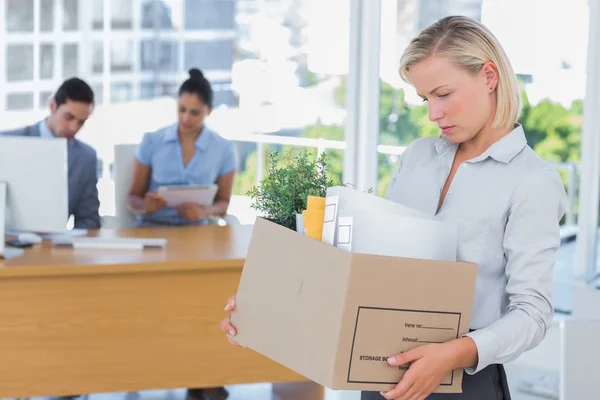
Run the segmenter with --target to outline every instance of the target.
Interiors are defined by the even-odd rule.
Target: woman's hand
[[[148,213],[154,212],[167,206],[165,199],[157,193],[155,192],[149,192],[144,197],[144,211]]]
[[[176,209],[180,216],[187,220],[191,222],[197,222],[207,217],[208,215],[208,207],[194,203],[185,203],[177,206]]]
[[[237,333],[236,328],[231,325],[230,320],[230,315],[229,315],[220,322],[220,327],[225,333],[229,335],[228,338],[229,343],[236,346],[244,347],[231,338],[231,336],[235,336]],[[232,312],[235,308],[235,301],[236,299],[234,295],[233,297],[228,298],[228,302],[225,308],[225,312]]]
[[[453,370],[469,366],[474,362],[476,365],[477,351],[476,346],[472,339],[466,337],[441,344],[430,344],[421,346],[401,354],[388,358],[388,364],[398,367],[410,363],[410,366],[394,389],[381,393],[384,398],[390,400],[424,400],[434,391]]]

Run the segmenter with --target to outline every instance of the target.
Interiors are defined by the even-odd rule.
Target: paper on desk
[[[74,228],[74,229],[59,233],[46,233],[40,234],[43,240],[52,240],[57,238],[68,237],[74,238],[79,237],[84,237],[88,234],[88,230],[86,229],[82,229]]]
[[[71,230],[66,230],[62,232],[46,233],[34,233],[40,236],[44,240],[52,240],[57,238],[72,237],[70,238],[81,237],[85,237],[88,233],[88,229],[83,229],[75,228]],[[5,232],[5,236],[12,236],[16,237],[22,233],[29,233],[27,232],[11,230]]]
[[[193,203],[203,205],[205,206],[213,204],[217,192],[218,186],[216,185],[206,185],[208,186],[171,188],[169,187],[160,187],[158,191],[159,195],[166,201],[168,206],[177,206],[186,203]]]

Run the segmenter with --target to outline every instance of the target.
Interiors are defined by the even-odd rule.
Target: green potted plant
[[[252,208],[262,213],[265,218],[290,229],[296,230],[296,215],[306,210],[308,195],[326,197],[327,188],[337,185],[328,176],[326,171],[327,163],[326,154],[322,153],[317,157],[305,150],[296,153],[292,151],[282,158],[280,152],[269,152],[266,157],[266,173],[260,184],[250,189],[247,194],[252,200]]]

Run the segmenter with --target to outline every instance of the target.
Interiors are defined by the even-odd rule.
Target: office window
[[[104,95],[103,90],[103,85],[102,83],[98,83],[96,84],[91,84],[92,89],[94,93],[95,104],[103,104],[103,99]]]
[[[103,25],[104,7],[103,0],[86,0],[90,2],[88,6],[91,6],[92,10],[92,30],[103,30]]]
[[[133,26],[133,0],[111,0],[111,28],[116,30],[123,29],[131,29]]]
[[[482,6],[483,0],[428,0],[425,2],[420,2],[416,20],[418,29],[420,30],[449,15],[465,15],[480,21],[482,16]],[[411,6],[406,3],[407,8]]]
[[[160,43],[160,56],[158,61],[159,65],[159,70],[165,72],[175,72],[178,70],[179,52],[179,43],[175,41],[164,41]]]
[[[174,41],[143,40],[141,43],[140,49],[141,71],[148,71],[176,72],[178,68],[179,52],[178,42]]]
[[[54,24],[55,0],[40,0],[40,30],[43,32],[51,32],[54,28]]]
[[[140,44],[140,67],[142,71],[153,71],[155,64],[155,40],[142,40]]]
[[[11,45],[7,45],[6,50],[6,61],[5,59],[6,77],[7,81],[11,82],[18,81],[24,81],[33,80],[33,45],[19,44],[13,44]]]
[[[63,45],[63,78],[67,78],[72,77],[78,75],[78,62],[79,58],[78,55],[78,44],[68,43]]]
[[[172,0],[167,2],[160,0],[143,0],[141,4],[141,25],[142,29],[178,30],[181,24],[182,0]]]
[[[221,105],[225,105],[230,107],[237,106],[237,100],[234,92],[230,89],[222,89],[220,90],[214,90],[213,107],[217,107]]]
[[[163,82],[159,81],[155,82],[148,81],[144,81],[140,83],[140,99],[149,99],[157,97],[173,97],[177,96],[180,84],[175,82]]]
[[[132,71],[133,67],[133,43],[130,41],[115,41],[117,40],[111,42],[111,72],[128,72]]]
[[[8,93],[6,97],[6,107],[5,107],[7,111],[16,111],[29,110],[33,109],[33,97],[34,97],[32,92],[25,93]]]
[[[179,86],[181,86],[177,83],[173,82],[161,82],[158,87],[158,91],[157,95],[162,96],[173,97],[178,95]]]
[[[40,91],[39,104],[39,108],[42,109],[47,109],[49,106],[50,99],[53,94],[53,92],[49,91],[42,91],[41,93]]]
[[[33,32],[34,23],[33,16],[33,0],[5,1],[4,0],[5,8],[5,12],[6,30],[9,32]]]
[[[209,0],[197,0],[195,1],[186,1],[184,13],[185,23],[185,30],[229,29],[234,29],[235,25],[235,2],[232,0],[223,0],[219,1]]]
[[[157,3],[153,0],[142,0],[141,5],[141,25],[142,29],[148,29],[160,27],[161,24],[155,22],[157,13],[154,11],[157,7]]]
[[[79,17],[79,0],[63,0],[63,31],[74,31],[78,29],[79,23],[78,19]]]
[[[133,88],[131,83],[112,83],[111,86],[111,101],[116,103],[119,102],[126,102],[132,100]]]
[[[46,43],[40,45],[40,79],[52,79],[54,75],[54,45]]]
[[[154,82],[140,82],[140,99],[150,99],[155,97],[156,85]]]
[[[102,73],[104,69],[103,68],[104,58],[103,54],[104,44],[102,41],[96,41],[92,43],[91,65],[91,69],[92,73]]]
[[[185,52],[185,69],[196,67],[205,70],[210,70],[223,69],[230,70],[233,62],[233,41],[229,40],[218,40],[214,41],[189,41],[184,44]]]

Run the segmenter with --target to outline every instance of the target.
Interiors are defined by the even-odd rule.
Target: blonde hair
[[[495,117],[492,124],[493,128],[512,128],[519,118],[522,104],[519,85],[511,64],[501,45],[492,33],[483,25],[477,21],[463,16],[450,16],[436,22],[422,31],[409,43],[400,60],[400,74],[403,80],[410,84],[408,76],[410,68],[421,61],[433,55],[444,56],[473,74],[477,74],[486,62],[490,61],[496,65],[498,72],[498,83],[496,88],[497,102]]]

